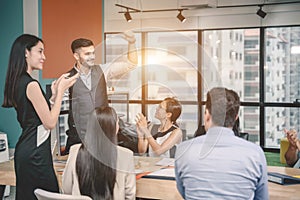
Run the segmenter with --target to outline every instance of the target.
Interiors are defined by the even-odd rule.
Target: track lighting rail
[[[115,6],[116,6],[128,9],[129,10],[128,12],[133,13],[142,12],[157,12],[172,11],[179,11],[188,10],[188,8],[183,8],[177,9],[179,8],[174,9],[176,8],[172,9],[162,9],[146,10],[141,10],[137,9],[122,5],[118,4],[115,4]],[[127,12],[127,11],[119,11],[119,13],[123,13]]]

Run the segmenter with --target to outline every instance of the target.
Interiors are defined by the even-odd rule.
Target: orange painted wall
[[[56,78],[71,69],[74,63],[74,58],[73,58],[70,46],[72,41],[77,38],[82,37],[91,39],[95,45],[100,44],[102,40],[102,25],[103,21],[102,17],[103,9],[102,0],[42,0],[42,35],[45,45],[45,50],[46,60],[42,74],[42,78]]]

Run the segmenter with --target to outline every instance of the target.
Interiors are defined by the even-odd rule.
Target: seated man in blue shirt
[[[240,102],[239,97],[233,90],[229,90],[225,88],[214,88],[208,92],[204,120],[205,127],[207,134],[184,142],[179,145],[176,152],[175,169],[177,188],[184,199],[230,199],[234,200],[239,199],[243,199],[247,200],[252,199],[269,199],[268,192],[268,183],[266,161],[264,154],[261,148],[255,144],[235,136],[232,128],[238,116]]]

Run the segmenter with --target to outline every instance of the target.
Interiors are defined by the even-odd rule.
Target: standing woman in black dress
[[[45,98],[45,94],[41,88],[39,82],[31,77],[33,70],[42,70],[45,59],[43,41],[39,38],[35,36],[27,34],[23,34],[16,39],[13,44],[11,49],[6,77],[3,107],[14,107],[17,113],[17,118],[22,129],[22,133],[19,138],[15,148],[15,153],[14,157],[16,177],[16,199],[30,200],[36,198],[34,194],[34,189],[41,188],[49,191],[58,192],[59,190],[57,181],[53,166],[50,141],[50,130],[55,127],[60,111],[62,98],[64,91],[74,84],[78,75],[68,78],[68,74],[64,74],[58,79],[52,83],[51,89],[53,94],[50,100],[52,108],[50,108],[50,102]]]

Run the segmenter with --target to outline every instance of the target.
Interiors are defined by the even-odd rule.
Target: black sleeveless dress
[[[28,73],[22,75],[17,83],[15,97],[17,107],[15,108],[17,113],[17,118],[22,129],[22,133],[17,142],[15,149],[14,162],[15,160],[16,184],[16,200],[26,200],[37,199],[34,194],[35,188],[40,188],[49,191],[57,192],[59,191],[57,179],[54,171],[51,151],[50,136],[50,131],[46,131],[43,126],[41,121],[28,97],[27,99],[26,91],[27,87],[30,82],[35,81]],[[42,89],[41,89],[45,98],[45,94]]]

